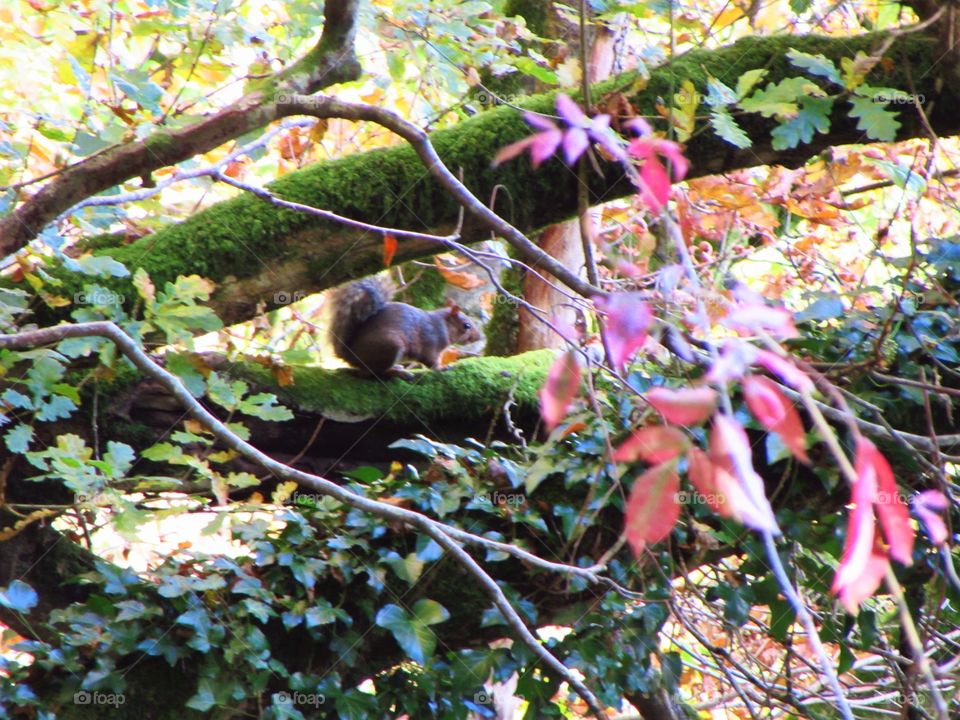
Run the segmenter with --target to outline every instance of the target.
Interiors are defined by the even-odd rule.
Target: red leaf
[[[919,493],[913,500],[913,507],[916,514],[923,524],[927,533],[934,545],[942,545],[949,537],[949,533],[941,514],[949,508],[949,502],[946,496],[939,490],[926,490]]]
[[[680,508],[678,495],[679,487],[679,479],[673,462],[653,466],[634,481],[628,501],[625,514],[626,537],[635,554],[639,556],[647,544],[655,544],[668,536],[679,518]]]
[[[651,406],[661,413],[667,422],[679,425],[690,425],[702,422],[712,414],[717,404],[717,395],[716,391],[708,387],[689,388],[680,390],[675,390],[659,387],[647,392],[644,396]]]
[[[594,304],[602,312],[606,314],[605,334],[612,361],[616,369],[620,371],[629,357],[645,343],[648,329],[652,320],[652,314],[646,303],[641,300],[639,293],[621,293],[595,299]]]
[[[906,501],[899,491],[890,465],[871,441],[861,437],[857,444],[855,461],[858,483],[865,479],[874,484],[876,491],[874,502],[884,537],[890,548],[890,556],[906,566],[912,564],[912,554],[915,532],[911,524]]]
[[[640,459],[652,464],[658,464],[676,458],[688,447],[689,443],[683,432],[677,428],[662,426],[651,426],[634,430],[629,437],[614,451],[613,458],[614,462],[633,462]]]
[[[773,381],[766,377],[750,375],[744,378],[743,383],[744,396],[751,411],[768,431],[778,434],[784,443],[797,458],[803,462],[809,464],[809,459],[806,452],[806,440],[801,420],[794,406],[782,393]]]
[[[575,353],[571,350],[558,357],[552,365],[546,381],[539,394],[541,407],[541,413],[548,429],[552,431],[563,419],[569,405],[579,388],[581,371]]]
[[[732,517],[732,510],[726,502],[725,495],[721,492],[717,483],[716,470],[708,454],[696,447],[691,447],[687,454],[688,470],[688,476],[704,502],[713,510],[724,517]]]

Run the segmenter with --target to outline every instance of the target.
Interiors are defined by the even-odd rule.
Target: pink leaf
[[[852,487],[852,506],[849,512],[847,530],[842,558],[833,586],[833,592],[840,592],[845,588],[861,583],[876,547],[876,521],[874,506],[878,491],[876,473],[865,467],[858,446],[857,463],[857,478]],[[863,595],[861,591],[855,593],[861,600],[871,594],[877,588],[875,586]],[[859,605],[859,600],[854,604]]]
[[[794,406],[782,393],[773,381],[765,377],[752,375],[744,378],[743,383],[744,396],[751,411],[768,431],[777,433],[796,458],[809,465],[809,459],[806,452],[806,440],[801,420]]]
[[[864,561],[855,566],[846,562],[846,548],[840,570],[835,578],[832,589],[839,597],[846,610],[852,615],[856,615],[862,602],[873,595],[881,584],[889,565],[889,557],[878,544],[874,543],[870,549]],[[851,569],[844,573],[847,568]]]
[[[640,459],[652,464],[658,464],[676,458],[687,449],[689,443],[683,432],[677,428],[664,426],[650,426],[634,430],[631,434],[614,452],[613,457],[614,462],[633,462]]]
[[[568,406],[579,389],[581,371],[574,351],[568,351],[556,359],[551,367],[546,381],[539,394],[541,407],[541,413],[548,429],[552,430],[561,422],[566,414]]]
[[[563,144],[564,156],[567,163],[572,165],[589,146],[589,141],[586,131],[580,128],[571,128],[564,132]]]
[[[628,358],[646,342],[648,329],[652,321],[652,314],[649,308],[638,293],[620,293],[595,299],[594,304],[602,312],[606,314],[605,332],[612,361],[618,371],[622,370]]]
[[[756,355],[754,362],[780,378],[786,383],[801,392],[814,389],[814,384],[810,377],[791,363],[772,352],[767,350],[760,350]]]
[[[949,532],[941,514],[949,508],[948,498],[939,490],[926,490],[919,493],[913,500],[913,507],[914,511],[923,524],[933,544],[939,546],[946,542],[949,537]]]
[[[731,417],[719,413],[714,419],[710,442],[711,458],[714,464],[716,484],[730,506],[731,515],[750,528],[775,534],[781,533],[766,495],[763,481],[753,468],[749,438],[741,425]]]
[[[559,94],[556,99],[556,107],[559,115],[572,127],[584,127],[588,126],[590,121],[575,101],[565,94]]]
[[[534,143],[535,136],[530,136],[499,149],[495,155],[492,163],[494,167],[498,166],[503,163],[508,161],[521,154]]]
[[[553,129],[534,135],[531,147],[531,158],[533,166],[537,167],[552,156],[563,139],[563,132],[559,129]]]
[[[796,337],[798,333],[793,323],[792,313],[784,308],[773,307],[760,303],[738,306],[722,320],[723,324],[742,333],[749,334],[760,332],[767,332],[779,337]]]
[[[639,556],[648,544],[654,544],[669,536],[679,517],[680,509],[678,494],[679,488],[679,480],[674,463],[670,462],[654,466],[637,478],[631,489],[625,513],[626,536],[635,554]]]
[[[700,387],[675,390],[659,387],[647,392],[644,396],[651,406],[661,413],[668,423],[680,425],[691,425],[699,423],[707,419],[713,412],[716,406],[718,397],[716,391],[708,387]]]
[[[857,443],[855,461],[858,483],[865,480],[876,485],[876,494],[874,500],[876,511],[886,541],[890,547],[890,556],[906,566],[912,564],[912,552],[915,536],[915,531],[911,524],[907,504],[899,491],[890,465],[872,442],[862,436]]]
[[[670,179],[665,169],[656,156],[651,156],[644,163],[640,173],[644,186],[641,190],[641,194],[645,203],[654,212],[658,212],[668,202],[671,185]]]

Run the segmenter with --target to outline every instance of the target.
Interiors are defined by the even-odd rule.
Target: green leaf
[[[436,645],[436,635],[429,629],[430,625],[441,623],[449,618],[449,612],[437,602],[427,599],[421,599],[414,605],[412,614],[397,605],[389,604],[383,607],[377,614],[375,621],[378,626],[390,630],[398,644],[411,659],[422,664],[432,655]]]
[[[516,62],[516,67],[525,74],[529,75],[542,82],[549,85],[558,85],[558,80],[555,72],[541,66],[529,57],[519,57]]]
[[[769,83],[765,89],[756,91],[749,97],[740,100],[738,104],[741,109],[750,112],[757,112],[766,117],[794,117],[799,111],[799,99],[825,95],[824,91],[807,78],[787,78],[776,84]]]
[[[64,258],[63,263],[68,270],[79,272],[85,275],[96,277],[126,277],[130,274],[126,266],[109,256],[103,255],[87,255],[77,258]]]
[[[14,580],[10,585],[5,588],[0,588],[0,604],[16,612],[25,613],[38,604],[38,596],[31,586],[20,580]]]
[[[200,678],[197,692],[187,701],[186,706],[193,709],[203,712],[209,711],[216,703],[213,692],[213,688],[210,680],[206,678]]]
[[[883,141],[893,141],[901,124],[896,118],[895,114],[887,110],[885,106],[873,100],[873,98],[856,95],[850,97],[851,110],[850,115],[858,119],[857,128],[865,132],[868,138]]]
[[[797,115],[779,126],[772,131],[772,147],[777,150],[783,150],[797,147],[801,142],[808,143],[812,140],[815,132],[826,133],[830,127],[830,114],[833,104],[833,98],[819,98],[812,97],[801,99],[799,103],[800,109]]]
[[[898,188],[910,190],[915,193],[923,193],[927,187],[926,181],[921,174],[917,172],[907,163],[896,163],[872,158],[869,160],[886,171],[888,176]]]
[[[736,95],[738,99],[743,98],[752,90],[754,86],[768,74],[768,69],[759,68],[747,71],[738,78],[736,89]]]
[[[33,436],[33,427],[22,423],[17,425],[8,432],[5,437],[5,443],[9,451],[16,454],[24,453],[29,449],[29,444]]]
[[[352,689],[338,696],[335,701],[337,716],[343,720],[367,720],[380,714],[376,698],[366,693]]]
[[[752,141],[749,137],[737,123],[730,113],[724,109],[715,109],[710,116],[710,122],[718,136],[740,149],[748,148],[752,145]]]
[[[795,49],[791,49],[787,52],[787,56],[793,65],[808,72],[825,78],[838,85],[844,85],[839,72],[833,62],[821,54],[812,55]]]
[[[811,320],[818,321],[833,319],[841,317],[846,313],[844,305],[840,296],[834,293],[825,294],[802,310],[795,315],[795,320],[802,322]]]
[[[709,106],[717,108],[735,103],[738,98],[737,93],[727,85],[715,78],[711,77],[707,81],[708,93],[705,103]]]

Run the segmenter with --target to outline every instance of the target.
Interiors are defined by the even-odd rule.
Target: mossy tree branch
[[[277,305],[276,296],[315,292],[382,267],[382,237],[377,233],[353,230],[302,213],[275,207],[256,197],[241,196],[222,203],[127,246],[99,248],[133,269],[143,267],[158,285],[186,273],[198,273],[219,283],[212,304],[227,324],[250,318],[261,300],[269,307]],[[456,226],[460,205],[429,173],[410,146],[403,145],[319,163],[272,182],[271,191],[281,197],[375,224],[446,235]],[[575,216],[578,184],[575,173],[555,159],[535,171],[523,157],[493,169],[490,160],[498,149],[531,133],[519,112],[502,106],[429,136],[441,160],[455,173],[463,172],[464,183],[478,199],[488,199],[500,185],[496,211],[523,233]],[[889,38],[878,34],[850,38],[800,37],[746,38],[727,48],[691,52],[654,71],[643,89],[633,90],[640,80],[630,73],[596,85],[595,97],[624,92],[639,114],[654,117],[657,99],[670,97],[686,79],[704,93],[710,76],[733,86],[745,71],[767,68],[766,83],[800,75],[785,56],[790,48],[825,56],[836,63],[861,51],[869,54]],[[797,166],[831,146],[868,141],[842,103],[836,103],[829,132],[817,135],[812,143],[787,150],[773,150],[770,133],[777,124],[755,115],[738,118],[755,145],[739,150],[720,139],[703,120],[687,145],[691,178],[765,164]],[[879,64],[867,81],[925,97],[932,128],[942,136],[960,131],[960,117],[953,110],[958,101],[937,83],[937,40],[916,35],[897,37],[884,54],[893,62]],[[634,188],[619,167],[607,164],[603,176],[591,176],[590,201],[596,204],[632,193]],[[428,255],[441,249],[426,240],[403,240],[394,259],[399,262]],[[899,139],[927,135],[922,119],[909,106],[900,113]],[[468,214],[460,232],[463,243],[489,238],[489,225]],[[552,114],[553,95],[538,95],[524,102],[524,108]],[[64,295],[72,292],[77,281],[64,273]],[[117,290],[130,298],[136,294],[119,280]]]

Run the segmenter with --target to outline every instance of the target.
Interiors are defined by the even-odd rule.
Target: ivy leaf
[[[833,98],[819,98],[812,97],[802,99],[799,104],[800,109],[796,116],[772,130],[772,145],[775,150],[783,150],[797,147],[801,142],[808,143],[812,141],[815,132],[826,133],[830,127],[830,114],[833,104]]]
[[[378,626],[390,630],[397,642],[412,660],[422,664],[432,655],[436,645],[436,636],[428,626],[443,622],[449,618],[449,612],[441,605],[433,600],[421,599],[414,605],[411,614],[396,604],[385,605],[377,614],[375,621]]]
[[[858,118],[857,128],[865,132],[870,139],[888,142],[894,140],[901,123],[896,119],[895,115],[871,97],[866,97],[854,94],[849,100],[852,107],[850,113],[852,117]]]
[[[38,598],[37,594],[30,585],[20,580],[14,580],[10,585],[5,588],[0,588],[0,604],[16,612],[25,613],[38,604]]]
[[[216,703],[213,693],[212,685],[210,680],[206,678],[201,678],[198,683],[198,691],[187,701],[186,706],[193,709],[203,712],[210,710]]]
[[[787,52],[787,56],[792,64],[797,67],[805,70],[811,74],[820,76],[825,78],[837,85],[844,85],[839,72],[833,62],[821,54],[812,55],[795,49],[792,49]]]
[[[365,719],[379,715],[379,708],[376,699],[370,694],[355,690],[351,690],[338,696],[335,701],[338,717],[344,720],[367,720]]]
[[[752,141],[727,110],[719,108],[710,113],[710,123],[717,135],[736,147],[742,149],[752,146]]]

